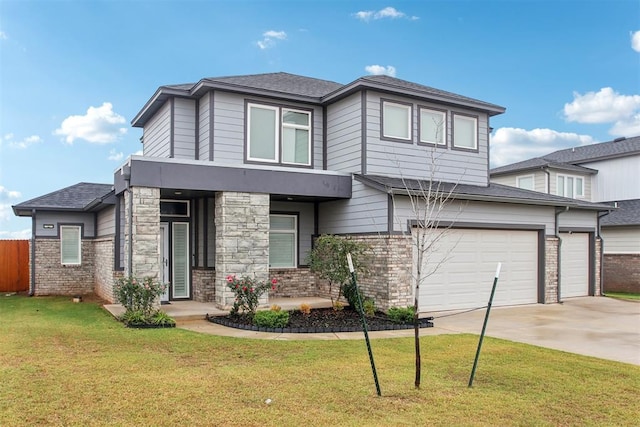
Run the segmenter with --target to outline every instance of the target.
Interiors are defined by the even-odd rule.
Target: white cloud
[[[0,185],[0,222],[7,221],[13,216],[13,212],[11,206],[11,200],[17,199],[21,197],[21,192],[6,189],[4,186]]]
[[[371,11],[360,11],[353,14],[357,19],[367,22],[371,20],[388,19],[398,19],[402,18],[412,20],[417,20],[420,18],[416,16],[409,16],[403,12],[398,10],[393,7],[386,7],[382,9],[377,11],[369,10]]]
[[[376,65],[370,65],[365,67],[365,71],[373,75],[387,75],[393,77],[397,76],[396,75],[396,68],[393,66],[389,65],[385,67],[386,66]]]
[[[0,40],[7,40],[8,38],[7,34],[3,31],[0,31]]]
[[[111,149],[109,153],[108,160],[116,161],[120,161],[122,160],[124,156],[123,152],[118,152],[114,149]]]
[[[8,134],[12,137],[7,140],[9,146],[14,148],[25,149],[34,144],[42,143],[43,141],[41,137],[37,135],[32,135],[28,137],[21,139],[23,140],[17,141],[13,140],[13,134]]]
[[[616,136],[635,136],[640,135],[640,112],[630,117],[617,121],[614,125],[609,131],[610,134]]]
[[[0,201],[4,201],[12,199],[16,199],[21,197],[21,193],[17,191],[7,190],[4,186],[0,185]]]
[[[29,239],[31,236],[31,230],[32,229],[29,228],[18,231],[0,231],[0,239],[16,239],[20,240],[25,239]]]
[[[560,132],[550,129],[537,129],[527,130],[519,128],[498,128],[491,136],[490,144],[491,150],[491,167],[496,167],[546,155],[554,151],[567,148],[583,145],[587,145],[596,142],[591,136],[564,132]]]
[[[77,139],[82,139],[88,142],[102,144],[114,142],[121,136],[127,132],[126,127],[121,127],[126,121],[124,117],[114,112],[112,104],[108,102],[104,102],[100,107],[89,107],[86,114],[82,116],[78,115],[73,115],[66,118],[62,123],[59,129],[55,130],[54,135],[63,136],[67,143],[71,144]]]
[[[631,33],[631,46],[634,51],[639,52],[640,52],[640,31],[636,31],[636,32]]]
[[[287,40],[287,35],[285,31],[280,31],[270,30],[263,33],[263,39],[257,42],[256,43],[259,48],[263,50],[270,48],[275,46],[277,40]]]

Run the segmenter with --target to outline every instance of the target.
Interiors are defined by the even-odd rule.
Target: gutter
[[[32,226],[31,249],[31,272],[30,283],[29,296],[35,296],[35,265],[36,243],[36,210],[32,208]]]
[[[561,261],[561,254],[562,240],[560,236],[559,229],[559,225],[558,218],[561,213],[569,212],[569,206],[564,207],[566,208],[560,209],[556,209],[555,214],[555,231],[554,229],[555,236],[558,240],[557,259],[557,302],[562,305],[561,296],[561,270],[562,266]]]

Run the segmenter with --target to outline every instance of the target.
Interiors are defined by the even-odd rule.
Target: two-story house
[[[594,202],[610,204],[613,208],[608,214],[602,214],[600,223],[603,242],[604,290],[614,291],[640,292],[640,137],[621,138],[610,141],[555,151],[547,155],[491,169],[491,182]]]
[[[608,209],[605,205],[491,183],[489,177],[489,146],[490,118],[505,111],[504,107],[387,76],[367,76],[344,84],[284,73],[264,74],[203,79],[195,83],[159,87],[131,122],[142,130],[143,156],[132,156],[115,172],[113,186],[82,183],[14,206],[15,214],[33,217],[31,293],[94,292],[113,301],[113,279],[121,275],[154,276],[170,284],[164,299],[210,301],[227,308],[233,299],[224,279],[229,275],[251,275],[262,281],[274,276],[281,280],[276,296],[324,296],[327,290],[304,265],[315,235],[336,234],[367,242],[371,247],[371,273],[359,280],[366,295],[374,297],[379,308],[412,304],[417,256],[411,237],[418,226],[409,196],[432,184],[452,190],[452,197],[438,215],[438,225],[446,230],[428,263],[440,256],[441,267],[420,286],[421,312],[479,307],[486,304],[497,263],[503,264],[495,305],[557,302],[562,297],[600,294],[598,212]],[[561,233],[581,237],[573,244],[557,245]]]

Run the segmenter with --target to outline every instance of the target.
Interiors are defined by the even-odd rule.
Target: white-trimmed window
[[[556,190],[556,194],[560,196],[571,198],[580,198],[584,197],[584,180],[582,177],[566,175],[562,175],[558,174],[557,177]]]
[[[62,265],[81,265],[81,226],[70,226],[64,225],[60,227],[61,260]]]
[[[457,148],[470,149],[476,150],[478,147],[478,121],[477,117],[470,116],[453,113],[453,147]]]
[[[247,105],[247,159],[254,161],[303,165],[309,166],[311,162],[311,112],[289,108],[252,104]]]
[[[277,214],[270,214],[270,221],[269,246],[269,263],[270,267],[277,267],[292,268],[297,267],[297,215]]]
[[[518,189],[519,188],[529,190],[534,190],[535,188],[535,182],[534,175],[527,175],[523,176],[518,176],[516,179]]]
[[[420,142],[423,143],[438,145],[446,145],[446,112],[444,111],[425,108],[420,108]]]
[[[410,105],[387,101],[383,101],[382,124],[382,136],[385,138],[389,138],[410,141],[411,139],[411,116],[412,106]]]

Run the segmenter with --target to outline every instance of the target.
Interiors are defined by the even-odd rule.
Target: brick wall
[[[271,268],[269,271],[269,281],[275,278],[278,282],[276,292],[270,292],[268,296],[277,298],[288,297],[303,297],[324,296],[328,297],[328,295],[323,295],[316,282],[316,278],[309,268]]]
[[[80,295],[92,293],[94,289],[94,246],[92,240],[83,240],[81,247],[81,266],[65,266],[61,264],[60,239],[36,239],[35,255],[36,259],[35,280],[35,295]]]
[[[558,303],[558,247],[559,239],[554,236],[546,236],[545,241],[545,276],[544,280],[545,292],[544,303]]]
[[[211,268],[194,268],[192,271],[192,278],[193,300],[200,302],[215,302],[215,287],[216,271]]]
[[[114,237],[106,237],[93,240],[95,259],[95,271],[94,273],[95,293],[102,298],[112,303],[116,302],[115,301],[113,290],[114,285],[117,279],[123,276],[123,272],[114,270]]]
[[[623,292],[640,293],[640,254],[604,254],[604,293],[611,292]]]

